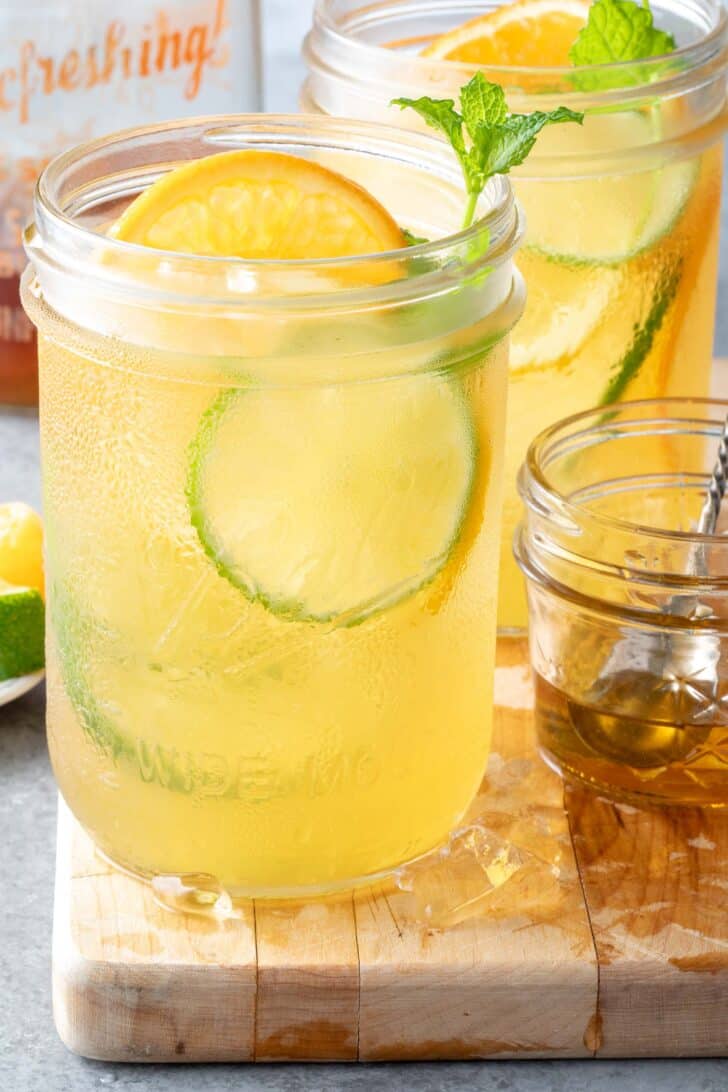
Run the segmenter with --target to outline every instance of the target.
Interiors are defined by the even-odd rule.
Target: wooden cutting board
[[[246,904],[224,921],[171,912],[157,903],[149,887],[108,867],[65,809],[60,810],[53,957],[54,1009],[59,1033],[69,1048],[91,1057],[120,1061],[375,1060],[542,1057],[728,1055],[728,813],[683,809],[642,810],[605,801],[578,787],[566,788],[535,754],[531,687],[524,643],[510,641],[499,650],[495,739],[487,777],[459,851],[403,885],[414,891],[380,888],[306,905]]]

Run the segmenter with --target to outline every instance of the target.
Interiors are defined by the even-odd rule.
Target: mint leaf
[[[508,111],[504,91],[500,85],[489,82],[479,73],[475,78],[471,79],[460,91],[460,102],[463,119],[470,138],[475,141],[475,132],[480,125],[499,125],[505,121]]]
[[[480,194],[484,184],[473,165],[465,144],[463,129],[463,118],[455,109],[454,101],[450,99],[436,100],[425,96],[418,99],[400,98],[392,100],[391,105],[398,105],[401,109],[410,108],[416,111],[430,127],[435,129],[447,137],[460,162],[464,177],[468,194]]]
[[[587,22],[570,50],[570,59],[573,65],[581,66],[641,60],[675,51],[676,43],[672,35],[654,27],[653,15],[647,0],[641,5],[631,0],[594,0],[589,10]]]
[[[613,369],[614,373],[604,389],[598,404],[605,406],[621,400],[628,386],[638,374],[652,347],[676,294],[682,272],[680,264],[664,273],[656,289],[649,312],[642,323],[635,326],[632,339],[624,354]]]
[[[406,228],[402,228],[401,230],[406,242],[407,246],[415,246],[429,242],[425,237],[418,236]]]
[[[454,101],[450,99],[436,100],[426,96],[415,100],[407,98],[396,98],[391,101],[391,105],[398,105],[401,109],[410,108],[416,111],[428,125],[444,134],[448,139],[461,161],[465,157],[466,153],[462,130],[463,124],[463,118],[455,109]]]
[[[534,146],[537,135],[545,125],[564,122],[583,123],[583,115],[564,107],[548,112],[537,111],[530,115],[509,115],[503,89],[498,85],[490,82],[479,72],[460,90],[461,113],[457,112],[453,99],[436,100],[426,96],[418,99],[399,98],[392,100],[392,105],[414,109],[428,125],[446,136],[458,157],[464,176],[468,198],[462,226],[466,228],[472,223],[478,199],[490,177],[499,173],[506,173],[513,167],[523,162]]]
[[[569,53],[572,64],[577,67],[635,62],[672,53],[676,48],[676,42],[671,34],[656,28],[648,0],[641,5],[633,0],[594,0],[589,10],[587,22],[580,32]],[[599,90],[645,82],[645,70],[637,66],[632,72],[577,73],[574,80],[582,90]]]
[[[539,133],[546,125],[567,122],[583,123],[583,115],[564,107],[560,107],[555,110],[548,112],[537,111],[529,115],[509,115],[502,124],[492,127],[482,125],[478,126],[474,138],[474,150],[477,154],[478,167],[487,178],[498,173],[507,173],[514,167],[521,164],[527,158],[534,146]]]

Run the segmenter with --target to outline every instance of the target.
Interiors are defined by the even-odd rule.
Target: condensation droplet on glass
[[[240,910],[236,908],[230,895],[215,877],[204,874],[189,874],[177,875],[165,874],[152,877],[151,886],[156,902],[165,909],[222,920],[240,918]]]

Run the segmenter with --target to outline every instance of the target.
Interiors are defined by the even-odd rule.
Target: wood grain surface
[[[366,1060],[440,1058],[728,1055],[728,814],[684,809],[642,810],[605,801],[584,789],[564,786],[535,754],[531,689],[525,644],[511,640],[499,648],[494,746],[482,791],[449,855],[436,855],[428,866],[406,871],[397,884],[303,905],[243,904],[220,919],[160,907],[150,887],[114,870],[102,859],[62,805],[60,812],[54,946],[54,1007],[59,1033],[71,1050],[105,1060],[191,1061]]]

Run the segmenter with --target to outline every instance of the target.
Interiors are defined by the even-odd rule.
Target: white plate
[[[42,681],[45,671],[41,671],[21,677],[0,682],[0,706],[4,705],[25,694]]]

